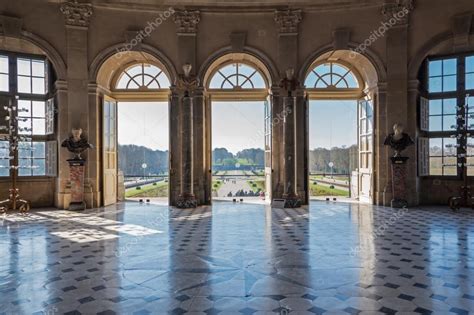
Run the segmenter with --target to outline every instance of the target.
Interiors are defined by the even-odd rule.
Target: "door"
[[[108,98],[104,98],[103,109],[103,150],[102,154],[103,158],[103,194],[104,206],[113,204],[117,202],[117,103],[115,100]]]
[[[265,178],[265,201],[269,203],[271,202],[272,183],[271,178],[272,168],[271,153],[272,131],[272,118],[271,105],[268,100],[264,102],[264,123],[265,145],[264,151],[265,153],[265,172],[264,170]]]
[[[359,121],[358,125],[359,127],[358,138],[359,152],[358,173],[359,201],[366,203],[373,203],[373,166],[373,100],[360,100],[358,103],[358,113]]]

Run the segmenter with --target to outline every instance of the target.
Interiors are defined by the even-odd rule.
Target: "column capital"
[[[279,27],[279,34],[290,34],[298,32],[298,26],[302,19],[302,10],[276,10],[274,16],[274,20]]]
[[[196,10],[194,11],[190,11],[184,10],[180,11],[176,10],[173,16],[174,21],[177,26],[177,32],[187,34],[193,34],[197,33],[197,27],[200,21],[200,11]]]
[[[70,26],[89,27],[90,16],[91,18],[93,11],[92,5],[89,3],[79,3],[75,0],[74,2],[66,2],[62,3],[60,7],[60,11],[64,14],[65,18],[65,23]]]
[[[409,17],[414,8],[414,0],[387,0],[383,5],[382,10],[382,14],[386,22],[393,26],[407,25],[409,21]]]

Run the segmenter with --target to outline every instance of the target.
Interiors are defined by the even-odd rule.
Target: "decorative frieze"
[[[302,10],[278,10],[275,12],[274,19],[279,27],[279,33],[297,33],[298,29],[298,26],[302,19]]]
[[[392,25],[404,25],[408,24],[409,18],[411,12],[414,8],[414,0],[393,0],[389,2],[385,2],[382,8],[382,13],[384,17],[386,22],[390,23]]]
[[[92,5],[89,3],[79,3],[76,1],[72,2],[65,2],[61,4],[60,11],[64,14],[65,18],[66,25],[74,26],[87,27],[89,26],[89,21],[91,16],[93,12]]]
[[[197,31],[197,26],[200,21],[200,11],[189,11],[185,10],[183,11],[176,11],[173,16],[175,24],[177,25],[177,32],[180,33],[196,33]]]

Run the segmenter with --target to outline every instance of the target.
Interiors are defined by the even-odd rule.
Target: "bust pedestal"
[[[406,187],[407,167],[407,163],[408,157],[403,157],[398,156],[394,157],[391,157],[392,182],[392,194],[393,198],[391,201],[391,208],[402,208],[407,207],[408,203],[406,199]]]
[[[70,178],[70,188],[71,200],[69,205],[68,210],[74,210],[72,211],[82,210],[86,209],[86,204],[84,201],[84,170],[85,160],[72,159],[67,160],[69,164]]]

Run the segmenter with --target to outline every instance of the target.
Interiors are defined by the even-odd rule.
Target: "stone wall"
[[[273,7],[269,1],[260,1],[246,7],[236,2],[224,10],[219,1],[187,2],[188,7],[161,5],[141,1],[128,8],[111,1],[94,1],[94,5],[66,9],[56,1],[3,1],[0,5],[0,50],[26,50],[28,45],[47,55],[55,67],[58,104],[57,140],[65,139],[71,127],[82,127],[96,147],[87,154],[86,180],[93,200],[88,206],[100,205],[103,188],[101,169],[101,102],[110,87],[101,85],[97,78],[97,70],[123,44],[130,43],[136,37],[137,31],[150,29],[150,23],[155,23],[152,32],[131,49],[146,51],[162,61],[174,82],[182,72],[181,67],[186,62],[192,63],[194,75],[201,75],[216,58],[230,52],[247,53],[258,59],[268,68],[274,94],[278,94],[278,83],[288,68],[294,68],[296,74],[303,78],[309,65],[320,55],[332,50],[365,48],[360,51],[375,67],[378,77],[374,89],[377,98],[375,112],[374,203],[382,204],[384,199],[390,200],[389,151],[381,144],[395,122],[403,122],[409,134],[416,135],[418,131],[417,120],[418,72],[425,57],[434,54],[446,54],[458,51],[474,51],[473,29],[470,23],[468,28],[462,16],[473,16],[472,0],[403,0],[398,8],[393,1],[365,1],[361,6],[358,1],[340,6],[328,1],[296,1],[289,12],[279,6]],[[29,195],[35,206],[62,206],[68,174],[65,152],[60,149],[58,179],[22,180],[21,187],[25,197]],[[410,158],[408,191],[410,204],[427,203],[445,203],[450,189],[461,183],[455,180],[442,180],[440,185],[434,185],[432,179],[418,179],[416,168],[416,149],[407,151]],[[195,129],[201,132],[194,140],[194,150],[203,150],[203,157],[195,160],[194,176],[202,175],[205,182],[195,182],[201,203],[207,203],[204,185],[210,180],[205,176],[209,163],[206,112],[205,107],[202,112],[195,112]],[[390,27],[383,35],[372,40],[371,36],[387,21],[387,15],[407,7],[410,13]],[[305,176],[305,146],[296,147],[296,179],[300,193],[305,194],[301,183]],[[279,195],[278,187],[282,180],[282,166],[274,151],[273,174],[275,196]],[[183,19],[183,12],[193,12],[199,10],[199,20]],[[304,128],[304,114],[298,109],[296,128]],[[164,14],[167,10],[180,13],[181,21],[174,14],[167,18]],[[171,178],[170,182],[176,190],[180,180]],[[175,133],[174,144],[179,143],[179,133]],[[2,192],[7,184],[3,179],[0,186]],[[304,136],[305,130],[298,129],[296,134]],[[275,13],[276,8],[280,10],[280,21]],[[283,134],[275,129],[275,138]],[[301,9],[301,19],[294,16]],[[208,99],[198,101],[206,105]],[[278,106],[279,102],[276,98],[273,106]],[[173,115],[182,115],[173,109]],[[278,137],[272,143],[281,143]],[[77,10],[75,16],[69,10]]]

